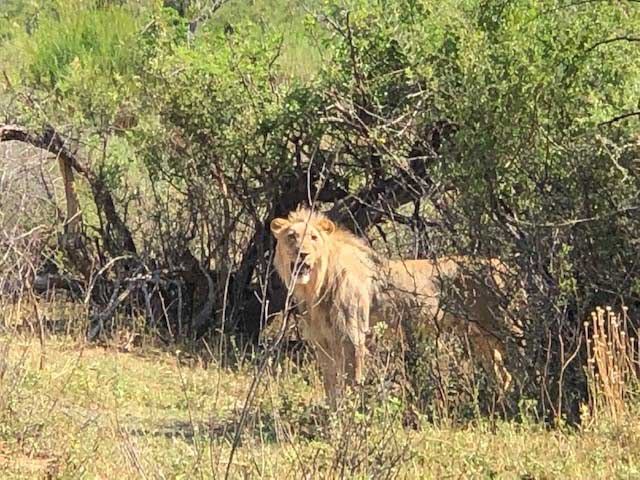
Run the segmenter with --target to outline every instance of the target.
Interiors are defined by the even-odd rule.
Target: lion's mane
[[[367,244],[365,240],[355,235],[340,225],[336,225],[335,231],[330,234],[325,233],[321,227],[322,222],[330,220],[323,213],[312,211],[303,207],[299,207],[288,215],[287,220],[292,223],[307,223],[314,226],[323,237],[325,244],[322,254],[319,259],[318,272],[313,285],[308,288],[294,288],[294,293],[299,301],[304,301],[314,305],[319,298],[341,303],[352,300],[348,298],[327,298],[328,294],[345,295],[343,291],[336,291],[335,286],[345,275],[358,275],[366,278],[370,273],[371,269],[382,264],[382,258]],[[292,273],[289,264],[296,259],[291,258],[288,251],[277,245],[274,263],[277,271],[288,287],[291,283]]]

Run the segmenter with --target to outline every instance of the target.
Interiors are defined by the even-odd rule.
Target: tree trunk
[[[46,126],[40,134],[36,134],[23,127],[15,125],[0,126],[0,141],[19,141],[47,151],[57,156],[64,184],[67,209],[67,217],[64,224],[64,233],[59,239],[61,246],[77,270],[88,280],[97,261],[91,255],[82,232],[82,214],[75,187],[74,170],[82,175],[89,184],[92,191],[95,203],[98,211],[104,213],[107,222],[106,227],[102,234],[102,239],[108,252],[114,257],[127,253],[137,253],[131,233],[119,216],[116,210],[112,195],[102,179],[86,166],[80,163],[76,157],[65,145],[65,141],[52,126]]]

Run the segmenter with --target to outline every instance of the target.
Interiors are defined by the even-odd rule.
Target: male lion
[[[470,259],[450,257],[436,262],[429,260],[389,260],[377,254],[365,242],[348,231],[338,227],[324,215],[300,207],[285,218],[276,218],[271,223],[271,230],[277,240],[275,268],[297,301],[305,305],[307,310],[301,322],[302,336],[314,346],[329,401],[334,404],[345,376],[349,382],[363,381],[367,334],[375,323],[384,321],[393,326],[400,320],[403,328],[414,328],[416,324],[427,323],[440,330],[454,330],[465,333],[485,366],[492,365],[503,392],[509,387],[511,376],[504,366],[505,345],[494,334],[498,330],[495,318],[497,303],[488,284],[463,274],[460,264]],[[445,284],[448,290],[462,295],[471,313],[468,317],[443,310],[441,298]],[[491,272],[488,279],[499,290],[504,284],[501,276],[507,270],[498,260],[482,260],[483,265]]]

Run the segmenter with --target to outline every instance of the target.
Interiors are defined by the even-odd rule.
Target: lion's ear
[[[272,220],[270,224],[270,228],[273,234],[277,236],[284,230],[289,227],[290,223],[287,219],[281,218],[276,218]]]
[[[319,225],[322,230],[328,234],[332,234],[336,229],[336,226],[331,220],[324,218],[319,221]]]

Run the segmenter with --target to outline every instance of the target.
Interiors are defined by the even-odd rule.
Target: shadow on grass
[[[252,412],[243,426],[243,437],[249,436],[263,442],[276,443],[289,436],[313,440],[321,438],[326,431],[326,415],[325,406],[315,405],[307,408],[305,412],[292,421],[282,419],[287,413],[277,414]],[[124,433],[138,437],[161,437],[169,439],[180,439],[186,442],[193,443],[199,438],[206,438],[212,441],[223,441],[233,442],[237,430],[240,424],[241,412],[237,412],[236,418],[225,420],[206,421],[198,420],[191,421],[180,419],[167,419],[150,426],[127,424],[121,425],[120,430]]]
[[[181,439],[192,444],[196,436],[201,437],[208,437],[211,439],[232,439],[238,426],[238,422],[233,420],[222,422],[211,422],[175,420],[166,420],[155,425],[149,426],[123,425],[120,430],[130,435],[141,437],[162,437],[170,439]]]

